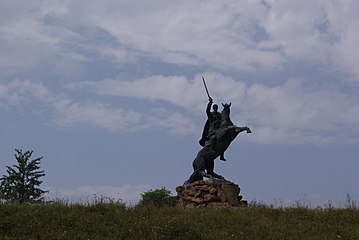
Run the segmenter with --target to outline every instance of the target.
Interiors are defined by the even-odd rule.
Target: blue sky
[[[172,191],[186,180],[192,172],[191,164],[200,147],[198,143],[206,117],[205,112],[207,101],[201,78],[205,77],[215,103],[232,102],[231,118],[236,125],[251,127],[253,134],[241,133],[226,152],[227,162],[216,161],[215,170],[226,178],[239,184],[245,199],[276,203],[290,204],[303,199],[313,205],[323,205],[330,200],[336,205],[344,204],[347,193],[354,199],[359,199],[357,187],[359,164],[359,69],[357,65],[359,53],[358,1],[321,0],[315,1],[237,1],[111,1],[74,0],[70,1],[11,1],[0,1],[0,173],[5,174],[5,166],[14,164],[14,148],[34,149],[34,157],[43,156],[42,167],[45,171],[43,187],[50,190],[49,196],[65,199],[91,199],[94,194],[123,199],[129,202],[138,201],[141,193],[150,189],[165,187]]]

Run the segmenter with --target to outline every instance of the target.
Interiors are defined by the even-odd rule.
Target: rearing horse
[[[246,127],[239,127],[234,125],[230,118],[230,109],[231,103],[229,104],[223,104],[223,109],[221,113],[221,127],[217,131],[217,144],[216,142],[215,152],[212,151],[210,142],[207,141],[205,145],[198,153],[192,164],[194,171],[190,177],[185,183],[190,183],[194,182],[198,180],[203,180],[203,177],[211,178],[216,178],[226,180],[221,176],[214,172],[214,161],[221,153],[225,152],[231,143],[237,136],[241,131],[247,131],[247,133],[251,133],[250,128]]]

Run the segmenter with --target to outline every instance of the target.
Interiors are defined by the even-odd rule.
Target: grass
[[[344,209],[311,209],[302,207],[290,208],[273,208],[259,204],[253,204],[247,208],[237,209],[185,209],[174,207],[137,206],[127,207],[120,202],[107,202],[97,201],[90,204],[67,204],[63,203],[41,204],[0,204],[0,239],[150,239],[268,239],[359,239],[359,210],[354,206]]]

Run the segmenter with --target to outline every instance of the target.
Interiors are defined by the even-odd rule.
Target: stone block
[[[188,208],[200,208],[207,207],[216,208],[237,207],[246,205],[246,201],[242,200],[243,197],[239,195],[240,189],[238,185],[232,182],[223,180],[212,179],[207,181],[202,180],[198,181],[182,186],[176,187],[178,205]]]
[[[213,195],[217,195],[218,190],[216,189],[218,188],[212,187],[211,187],[209,191],[209,194]]]
[[[177,193],[181,193],[185,188],[182,186],[177,186],[179,187],[175,187],[177,188],[175,189]]]
[[[221,200],[218,196],[209,194],[206,194],[204,197],[204,201],[207,203],[215,202],[219,202]]]
[[[197,203],[203,203],[204,201],[204,199],[202,198],[192,198],[191,201]]]

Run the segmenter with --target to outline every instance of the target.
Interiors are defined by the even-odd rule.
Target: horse
[[[223,109],[221,113],[221,122],[220,129],[225,128],[229,126],[233,126],[234,125],[230,118],[230,109],[231,103],[227,104],[223,104],[222,102]]]
[[[230,118],[230,108],[231,104],[223,104],[222,102],[223,109],[221,113],[221,125],[217,132],[217,142],[213,153],[210,141],[207,141],[205,145],[198,153],[192,164],[194,171],[190,177],[185,183],[186,184],[194,182],[199,180],[203,180],[203,176],[204,177],[212,179],[215,178],[225,180],[224,177],[214,172],[214,161],[220,154],[225,152],[231,143],[237,136],[240,132],[247,131],[247,133],[251,133],[250,127],[239,127],[233,124]]]

